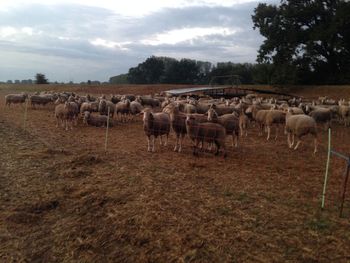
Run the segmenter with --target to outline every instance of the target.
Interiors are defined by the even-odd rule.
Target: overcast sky
[[[12,80],[33,79],[35,74],[39,72],[44,73],[50,81],[71,81],[78,82],[90,80],[108,81],[109,77],[127,72],[130,67],[136,66],[152,55],[173,57],[178,59],[188,58],[216,63],[225,61],[240,62],[255,62],[258,49],[263,40],[258,31],[252,29],[251,16],[259,1],[245,0],[133,0],[114,1],[94,0],[40,0],[34,1],[0,0],[0,81]],[[260,0],[269,3],[279,4],[279,0]]]

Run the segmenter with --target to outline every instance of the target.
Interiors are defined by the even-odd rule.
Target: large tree
[[[279,82],[306,83],[310,82],[329,83],[345,83],[350,81],[350,2],[342,0],[282,0],[279,6],[260,3],[256,8],[252,17],[254,25],[254,29],[258,28],[262,36],[266,38],[259,50],[257,61],[261,63],[273,63],[275,72],[274,77],[275,82]]]
[[[48,84],[48,80],[45,76],[45,75],[41,73],[37,73],[35,77],[36,83],[37,84]]]

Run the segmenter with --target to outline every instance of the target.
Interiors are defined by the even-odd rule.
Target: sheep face
[[[83,123],[86,124],[87,124],[87,120],[88,120],[90,116],[90,112],[89,111],[85,111],[84,114]]]
[[[214,109],[212,108],[210,108],[207,113],[208,115],[208,121],[211,121],[209,122],[213,121],[213,119],[218,117],[218,116]]]

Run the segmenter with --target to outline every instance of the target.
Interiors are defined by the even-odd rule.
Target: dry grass
[[[22,132],[23,109],[18,106],[11,110],[2,107],[0,115],[0,258],[5,262],[17,261],[74,262],[235,262],[346,262],[350,260],[349,208],[350,201],[348,197],[344,218],[339,218],[337,204],[345,163],[333,157],[326,201],[327,209],[323,211],[319,210],[326,154],[324,148],[314,158],[310,139],[306,141],[297,153],[286,148],[286,139],[282,134],[277,141],[266,142],[253,128],[248,138],[243,138],[238,149],[229,148],[229,157],[225,160],[206,153],[197,158],[191,155],[190,144],[187,140],[182,154],[172,152],[174,137],[167,148],[157,146],[156,153],[148,154],[140,120],[114,127],[110,131],[108,152],[104,153],[104,128],[85,127],[81,124],[70,133],[56,128],[51,107],[28,111],[28,132]],[[158,92],[172,87],[156,86],[88,87],[47,86],[43,89],[71,90],[96,94],[105,93],[141,93]],[[350,134],[348,130],[335,125],[333,142],[336,149],[345,153],[350,153]],[[0,105],[4,105],[3,94],[28,88],[10,86],[0,88]],[[316,96],[319,88],[296,92],[301,95]],[[328,91],[327,96],[336,97],[340,91],[335,87]],[[327,135],[323,132],[320,139],[325,143]],[[38,86],[32,86],[29,91],[37,90]],[[342,92],[348,88],[339,87]]]

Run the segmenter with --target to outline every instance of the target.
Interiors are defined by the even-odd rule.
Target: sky
[[[215,63],[229,61],[237,63],[255,62],[258,48],[264,40],[257,30],[253,30],[251,16],[259,1],[253,0],[113,0],[108,1],[102,0],[0,0],[0,81],[29,79],[33,79],[36,73],[44,73],[49,81],[70,82],[80,82],[90,80],[108,81],[111,76],[127,73],[130,67],[134,67],[151,56],[166,56],[178,59],[187,58]],[[266,3],[278,4],[280,0],[260,0]]]

